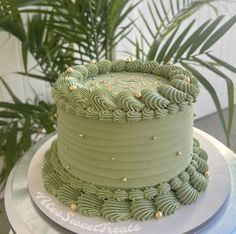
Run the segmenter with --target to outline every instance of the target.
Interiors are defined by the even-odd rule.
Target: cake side
[[[58,146],[58,155],[63,167],[67,169],[70,173],[85,181],[95,184],[109,187],[128,188],[134,188],[150,186],[167,181],[184,170],[191,161],[192,147],[192,115],[192,106],[183,111],[160,119],[154,119],[150,121],[139,121],[135,124],[130,122],[120,123],[103,122],[86,118],[77,116],[60,109],[58,111],[58,126],[57,130],[58,134],[57,142]]]

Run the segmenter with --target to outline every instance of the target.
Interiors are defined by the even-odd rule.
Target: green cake
[[[178,66],[170,64],[160,65],[155,61],[144,62],[139,60],[125,60],[112,61],[105,60],[98,62],[92,61],[88,64],[69,67],[57,80],[53,88],[53,95],[57,108],[58,121],[57,132],[57,138],[46,153],[42,170],[44,185],[47,191],[73,210],[87,216],[100,216],[111,221],[121,221],[131,218],[141,221],[172,214],[183,204],[190,204],[196,201],[200,192],[206,189],[208,177],[207,153],[201,148],[197,139],[193,139],[193,105],[199,93],[198,83],[195,77],[189,72]]]

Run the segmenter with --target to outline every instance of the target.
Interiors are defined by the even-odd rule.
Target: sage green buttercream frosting
[[[190,204],[196,201],[200,192],[206,189],[208,180],[206,176],[208,168],[207,162],[208,156],[205,150],[200,148],[200,144],[196,139],[192,140],[193,114],[192,103],[196,101],[199,91],[197,79],[189,72],[180,67],[169,63],[161,65],[155,61],[145,62],[141,60],[120,60],[114,61],[104,60],[98,62],[92,61],[88,64],[75,66],[62,73],[54,84],[52,92],[58,111],[57,140],[52,143],[51,147],[45,155],[42,173],[45,189],[68,207],[76,205],[76,211],[87,216],[99,216],[113,222],[125,220],[133,218],[139,221],[148,220],[155,217],[156,212],[160,212],[164,215],[171,215],[179,208],[180,204]]]
[[[179,111],[185,110],[194,103],[199,92],[198,82],[195,77],[189,72],[178,66],[169,64],[165,65],[160,65],[155,61],[144,62],[140,60],[130,61],[119,60],[111,62],[112,61],[104,60],[100,62],[83,65],[78,65],[61,74],[53,87],[53,95],[56,105],[60,108],[77,115],[108,122],[124,122],[129,121],[134,122],[142,120],[148,120],[156,118],[162,118],[168,114],[173,114]],[[123,111],[123,115],[116,115]],[[159,109],[163,111],[160,113]]]
[[[133,122],[126,122],[121,124],[102,121],[98,124],[96,120],[80,117],[62,110],[58,109],[58,152],[59,158],[65,169],[69,166],[71,174],[83,180],[100,185],[121,188],[134,188],[146,186],[151,186],[168,180],[184,170],[191,161],[192,145],[192,107],[167,117],[148,121],[138,121],[134,124],[135,120],[140,118],[139,112],[131,111],[127,114],[127,118],[132,118]],[[122,177],[127,177],[127,182],[122,181]],[[178,151],[181,151],[181,156],[176,155]],[[79,137],[81,133],[84,134],[84,138]],[[203,160],[198,157],[198,161]],[[131,108],[127,103],[127,107]],[[203,168],[203,164],[199,165]]]

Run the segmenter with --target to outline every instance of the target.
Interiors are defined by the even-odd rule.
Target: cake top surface
[[[53,88],[53,95],[57,107],[80,116],[94,119],[112,122],[119,122],[134,121],[164,117],[168,114],[173,114],[186,108],[194,102],[199,93],[198,80],[188,71],[183,69],[182,67],[171,64],[160,65],[155,61],[144,62],[140,60],[120,60],[114,61],[105,60],[97,62],[93,61],[89,64],[70,67],[58,78]]]
[[[91,77],[82,82],[82,83],[86,88],[90,88],[91,90],[100,89],[106,89],[116,94],[124,90],[130,91],[132,93],[136,94],[140,92],[144,89],[149,89],[154,91],[163,84],[169,84],[169,81],[165,78],[156,75],[143,73],[133,72],[117,72],[115,73],[101,74],[95,77]]]

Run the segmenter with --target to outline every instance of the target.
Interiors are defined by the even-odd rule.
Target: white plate
[[[52,142],[57,137],[54,136],[44,143],[35,154],[30,164],[28,172],[28,186],[31,198],[39,209],[45,214],[47,218],[58,224],[64,228],[73,232],[83,234],[102,233],[106,234],[115,233],[127,233],[150,234],[154,234],[161,233],[168,234],[189,233],[198,232],[211,223],[221,214],[227,204],[227,200],[230,194],[231,186],[230,173],[226,162],[222,155],[214,146],[211,142],[210,142],[195,129],[194,130],[194,136],[200,141],[201,147],[207,151],[209,156],[209,170],[210,174],[209,181],[206,191],[202,192],[196,202],[190,205],[186,205],[177,210],[173,215],[163,217],[159,220],[153,219],[148,221],[140,222],[133,220],[129,220],[116,223],[111,223],[99,217],[87,217],[77,213],[73,213],[53,196],[48,193],[44,188],[41,170],[44,154],[49,148]]]

